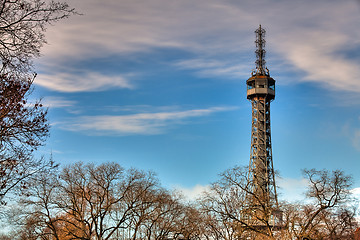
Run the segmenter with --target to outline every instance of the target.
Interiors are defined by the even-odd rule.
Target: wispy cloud
[[[308,185],[308,180],[301,178],[297,179],[293,178],[277,178],[277,183],[279,187],[278,191],[280,194],[280,199],[283,199],[287,201],[298,201],[303,200],[305,196],[304,194]]]
[[[249,70],[251,67],[247,64],[234,64],[234,62],[230,62],[217,60],[213,59],[212,60],[199,58],[200,59],[192,59],[179,61],[174,65],[180,68],[185,69],[195,70],[198,75],[202,77],[217,77],[236,78],[245,77],[249,75]]]
[[[342,51],[342,48],[347,48],[350,40],[350,36],[346,36],[340,33],[335,33],[330,31],[308,30],[302,32],[302,37],[298,36],[298,38],[291,42],[285,42],[283,46],[285,51],[284,56],[299,69],[305,72],[304,81],[309,81],[318,82],[329,88],[333,89],[360,92],[360,83],[357,79],[360,73],[357,63],[346,58],[342,55],[338,53]]]
[[[127,79],[121,76],[109,76],[94,72],[88,72],[81,74],[63,73],[43,74],[39,74],[35,82],[37,84],[41,86],[55,91],[64,92],[75,92],[94,91],[98,91],[105,90],[113,88],[126,88],[130,89],[134,87]]]
[[[360,128],[358,127],[360,122],[360,117],[358,117],[357,121],[354,122],[350,120],[345,123],[344,124],[341,129],[342,134],[347,138],[348,138],[349,143],[351,143],[355,150],[360,151]]]
[[[236,110],[238,107],[213,107],[205,109],[196,109],[183,111],[148,113],[142,113],[129,115],[113,116],[106,115],[98,116],[83,116],[72,119],[66,123],[60,124],[61,128],[71,131],[82,132],[91,135],[151,135],[162,134],[170,127],[174,127],[175,125],[189,123],[185,120],[207,116],[219,112]]]
[[[186,200],[193,201],[197,200],[205,191],[209,191],[210,189],[210,185],[204,185],[196,184],[195,186],[188,188],[181,186],[174,186],[173,189],[177,192],[178,192],[184,196]]]
[[[352,141],[353,146],[359,151],[360,151],[360,129],[355,129],[354,132],[353,136]]]
[[[356,80],[360,73],[358,66],[359,57],[350,57],[345,54],[359,48],[360,31],[353,31],[359,20],[359,10],[355,1],[286,1],[266,0],[254,1],[248,0],[236,2],[232,1],[200,0],[195,3],[184,1],[170,2],[166,0],[142,1],[126,1],[108,0],[104,3],[94,0],[73,0],[72,3],[84,16],[76,16],[57,24],[54,28],[50,28],[47,37],[50,44],[44,48],[44,58],[40,59],[40,65],[50,62],[61,64],[70,61],[81,61],[91,58],[119,55],[126,57],[135,52],[147,52],[161,48],[174,48],[192,52],[195,56],[195,60],[187,59],[179,60],[179,66],[188,67],[205,76],[222,75],[228,77],[245,74],[239,56],[247,56],[246,64],[249,63],[249,51],[253,51],[253,29],[262,22],[268,30],[268,46],[270,57],[274,56],[304,75],[299,81],[313,81],[332,89],[360,92],[360,82]],[[46,78],[57,77],[55,84],[44,80],[38,82],[43,86],[60,91],[71,89],[75,91],[89,91],[99,86],[82,82],[82,77],[67,77],[52,73]],[[115,87],[132,87],[130,80],[118,76]],[[249,9],[267,8],[261,15],[254,14]],[[98,90],[106,90],[105,83],[114,86],[110,81],[105,80]],[[63,82],[66,87],[61,87]]]
[[[42,102],[44,106],[51,108],[56,108],[71,107],[75,105],[76,103],[76,101],[68,100],[62,97],[48,96],[49,97],[45,97]]]
[[[225,34],[231,31],[232,35],[245,27],[251,29],[248,25],[250,18],[257,19],[246,8],[247,2],[242,3],[243,7],[233,6],[228,7],[226,1],[221,4],[217,1],[200,0],[196,4],[182,1],[172,2],[162,0],[146,1],[128,1],[106,0],[106,4],[93,0],[88,0],[85,5],[82,0],[73,0],[72,5],[85,15],[76,16],[57,24],[56,28],[49,29],[47,36],[51,45],[44,47],[44,55],[48,56],[57,61],[67,59],[86,59],[97,55],[101,52],[103,56],[109,54],[127,54],[132,52],[147,51],[155,47],[167,47],[184,48],[203,52],[212,49],[212,52],[222,52],[224,41],[232,41]],[[222,40],[215,38],[214,34],[218,34]],[[233,22],[236,17],[243,21]],[[244,39],[238,38],[238,43]]]

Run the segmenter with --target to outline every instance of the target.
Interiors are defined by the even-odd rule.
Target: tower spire
[[[265,35],[266,31],[261,26],[261,24],[260,24],[258,29],[255,31],[256,35],[256,39],[255,41],[257,49],[255,51],[257,59],[255,63],[256,63],[256,74],[259,75],[268,75],[268,71],[265,65],[266,64],[265,57],[266,52],[265,48],[264,50],[266,41],[265,40]]]

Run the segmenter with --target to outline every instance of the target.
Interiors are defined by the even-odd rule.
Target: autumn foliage
[[[47,109],[43,107],[40,101],[30,102],[28,99],[33,79],[23,80],[19,81],[7,73],[0,76],[0,168],[0,200],[5,196],[8,191],[18,186],[24,189],[26,184],[23,180],[41,170],[41,167],[45,167],[44,163],[41,159],[33,160],[33,151],[37,150],[39,146],[43,145],[49,133],[49,125],[47,121]]]

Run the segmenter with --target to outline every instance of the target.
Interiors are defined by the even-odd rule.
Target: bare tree
[[[54,167],[53,162],[47,160],[34,158],[32,153],[40,146],[44,144],[49,132],[49,126],[47,118],[47,109],[42,106],[40,100],[33,102],[28,101],[35,75],[32,71],[32,59],[40,55],[40,48],[46,41],[44,33],[48,25],[76,13],[65,2],[38,0],[0,0],[0,114],[0,200],[4,203],[3,198],[11,189],[26,189],[26,179],[41,171],[48,171],[45,169]]]
[[[197,240],[204,239],[205,227],[205,221],[204,217],[205,217],[194,203],[187,203],[189,204],[184,204],[182,207],[181,214],[178,215],[175,222],[176,222],[175,233],[175,240],[177,236],[180,236],[182,240],[183,239],[188,240]]]
[[[286,226],[283,230],[287,231],[286,235],[292,238],[300,239],[304,238],[315,239],[352,239],[355,231],[358,225],[355,218],[357,209],[351,204],[352,202],[350,191],[352,180],[350,176],[346,175],[343,171],[337,170],[330,172],[326,170],[318,170],[312,169],[303,171],[305,178],[309,180],[309,187],[306,195],[312,202],[308,204],[290,204],[284,205],[284,217]]]
[[[64,223],[64,231],[68,233],[73,239],[108,239],[120,228],[125,226],[133,207],[133,203],[124,203],[124,198],[132,191],[132,187],[142,180],[142,175],[136,172],[126,176],[123,169],[117,164],[110,163],[97,166],[91,165],[85,165],[78,163],[65,168],[60,176],[61,180],[60,185],[60,191],[62,194],[58,196],[56,200],[65,217],[61,219]]]
[[[59,175],[54,174],[53,180],[47,179],[38,179],[32,188],[32,198],[24,200],[24,204],[29,211],[24,213],[21,219],[25,219],[26,228],[33,230],[26,236],[32,235],[46,239],[113,239],[125,235],[135,235],[143,230],[140,226],[150,219],[150,211],[145,209],[156,208],[161,205],[165,210],[169,195],[159,187],[158,182],[153,173],[131,169],[126,171],[119,165],[115,163],[108,163],[99,165],[76,163],[63,169]],[[158,220],[156,227],[161,225]],[[165,213],[163,217],[168,217]]]
[[[245,168],[236,167],[221,174],[221,179],[212,185],[209,191],[204,193],[200,200],[192,204],[185,203],[181,197],[160,187],[154,174],[132,169],[126,171],[116,163],[107,163],[99,165],[77,163],[64,168],[58,175],[55,171],[52,178],[47,178],[37,179],[35,183],[31,188],[33,198],[25,198],[23,209],[29,210],[18,216],[20,220],[25,220],[26,231],[21,231],[23,237],[18,239],[113,239],[182,239],[191,240],[206,239],[210,240],[273,239],[291,240],[296,239],[354,239],[354,233],[358,225],[356,221],[356,209],[349,204],[350,195],[351,178],[340,171],[327,171],[305,170],[304,175],[309,179],[308,200],[314,201],[306,204],[289,204],[283,203],[280,207],[283,217],[283,225],[279,228],[271,228],[272,224],[258,226],[248,219],[257,219],[256,223],[270,221],[265,215],[258,212],[252,212],[248,204],[248,185]]]
[[[0,73],[14,73],[18,76],[23,73],[28,73],[32,67],[32,58],[40,56],[40,49],[46,41],[44,33],[48,25],[54,22],[65,18],[75,13],[74,9],[70,8],[68,4],[64,2],[39,0],[0,0],[0,60],[2,67]]]
[[[164,190],[160,188],[148,191],[142,200],[142,204],[134,212],[131,222],[132,234],[131,240],[142,239],[150,240],[154,239],[158,240],[169,239],[183,239],[190,240],[201,239],[203,232],[203,220],[200,211],[198,211],[195,205],[187,203],[181,195]]]
[[[301,239],[305,238],[312,239],[353,239],[353,235],[357,227],[356,217],[356,209],[351,204],[350,191],[351,181],[351,177],[338,170],[331,172],[324,170],[304,170],[304,175],[309,181],[307,196],[313,202],[306,204],[289,204],[283,203],[278,208],[262,205],[261,197],[255,196],[248,187],[249,182],[246,176],[247,168],[236,167],[226,171],[221,174],[221,179],[212,185],[210,191],[205,194],[200,203],[201,204],[206,228],[205,235],[208,239],[224,239],[228,240],[237,239]],[[282,214],[282,224],[275,228],[268,215],[280,210]],[[252,201],[258,199],[256,211],[249,206],[249,194]],[[258,222],[262,223],[261,227],[258,227]],[[248,219],[257,221],[249,221]]]
[[[85,239],[96,239],[100,240],[113,239],[141,239],[145,240],[182,239],[192,240],[201,239],[203,228],[201,213],[193,205],[185,204],[183,198],[179,195],[166,190],[160,186],[157,179],[153,173],[140,171],[135,169],[124,170],[121,166],[115,163],[106,163],[99,165],[76,163],[66,167],[60,172],[53,171],[51,177],[44,174],[42,178],[36,179],[30,189],[32,198],[24,198],[21,207],[21,213],[17,215],[18,222],[23,226],[18,239],[46,239],[50,240]]]
[[[247,175],[248,171],[248,167],[235,167],[220,174],[221,179],[212,184],[210,191],[205,194],[201,202],[202,208],[207,216],[208,228],[212,235],[220,239],[236,239],[250,237],[253,239],[276,239],[274,224],[271,215],[278,210],[276,205],[269,205],[264,202],[261,196],[256,195],[251,189],[251,185]]]
[[[177,196],[161,188],[152,189],[145,194],[141,197],[141,203],[137,209],[134,209],[133,214],[131,220],[130,228],[132,228],[132,235],[131,239],[164,239],[168,238],[174,231],[178,217],[181,215],[182,205],[181,205]]]

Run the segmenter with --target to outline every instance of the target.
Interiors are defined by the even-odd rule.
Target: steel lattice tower
[[[275,181],[275,175],[273,166],[271,137],[270,114],[270,104],[275,98],[275,80],[270,77],[269,71],[265,65],[265,31],[260,25],[256,32],[256,50],[255,52],[257,57],[256,64],[256,70],[252,71],[252,76],[246,81],[247,87],[247,99],[249,99],[252,105],[252,120],[251,143],[251,147],[249,169],[249,176],[250,190],[253,196],[257,196],[256,202],[250,199],[250,206],[252,203],[254,208],[257,205],[261,205],[270,207],[274,207],[278,205]]]

